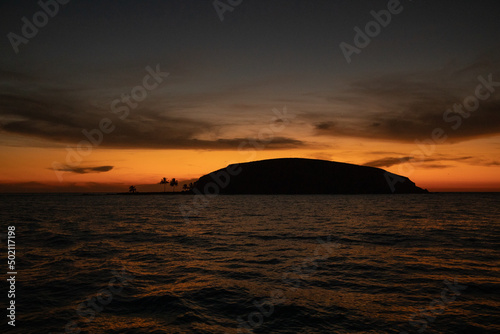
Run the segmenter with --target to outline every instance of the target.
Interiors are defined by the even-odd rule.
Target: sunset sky
[[[388,1],[255,1],[245,0],[220,15],[211,0],[185,1],[68,1],[38,29],[38,33],[13,47],[12,33],[23,38],[23,16],[31,23],[41,8],[36,1],[7,0],[0,3],[2,41],[0,47],[0,192],[31,191],[126,191],[132,183],[141,191],[162,189],[158,183],[162,177],[190,180],[231,163],[282,157],[313,158],[379,167],[408,177],[420,187],[435,191],[500,191],[500,6],[497,1],[446,1],[402,0],[391,20],[374,35],[368,45],[351,54],[349,64],[339,44],[344,42],[355,47],[355,26],[362,29],[374,18],[370,11],[388,10]],[[472,111],[455,108],[465,102]]]

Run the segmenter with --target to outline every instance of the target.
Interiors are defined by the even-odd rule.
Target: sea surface
[[[137,196],[64,194],[0,195],[0,212],[3,273],[7,272],[6,232],[9,225],[16,226],[16,327],[7,326],[7,284],[4,278],[1,285],[2,333],[406,333],[500,333],[500,194],[438,194],[419,195],[215,196],[206,198],[198,196]],[[191,212],[188,220],[183,214],[188,208]]]

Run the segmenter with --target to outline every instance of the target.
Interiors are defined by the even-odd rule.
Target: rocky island
[[[321,160],[297,158],[281,158],[235,164],[226,167],[203,176],[195,183],[194,193],[211,194],[342,194],[356,194],[429,193],[426,189],[419,188],[411,180],[406,177],[391,173],[379,168]]]

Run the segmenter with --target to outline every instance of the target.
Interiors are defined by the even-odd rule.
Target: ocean
[[[12,285],[4,278],[1,285],[2,333],[407,333],[500,333],[500,193],[437,193],[422,195],[252,195],[215,196],[206,198],[191,196],[135,196],[64,194],[0,195],[1,236],[4,275],[8,278],[7,251],[8,226],[15,226],[15,298],[7,297]],[[15,299],[15,326],[8,325],[9,306]],[[188,220],[182,213],[183,209],[195,207]]]

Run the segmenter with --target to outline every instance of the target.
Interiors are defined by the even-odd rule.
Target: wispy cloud
[[[395,157],[386,157],[379,159],[375,160],[365,163],[364,166],[379,167],[388,167],[399,164],[405,163],[413,159],[413,157],[403,157],[399,158]]]
[[[439,162],[464,162],[471,165],[483,165],[481,166],[495,165],[495,161],[486,161],[469,156],[451,157],[440,154],[438,155],[431,156],[421,160],[419,160],[414,157],[410,156],[394,157],[386,157],[370,161],[364,164],[365,166],[378,167],[389,167],[410,162],[411,163],[418,163],[421,168],[435,169],[438,168],[448,168],[454,166],[446,164],[442,164]]]
[[[83,97],[81,91],[50,85],[45,82],[40,82],[21,73],[16,76],[15,72],[0,71],[0,132],[45,139],[53,142],[74,144],[87,139],[82,133],[83,130],[91,131],[99,127],[100,120],[108,117],[116,128],[111,133],[104,136],[101,146],[112,148],[181,149],[204,149],[235,150],[244,141],[251,139],[259,142],[258,138],[243,138],[232,134],[230,121],[225,119],[223,114],[201,119],[193,110],[200,109],[197,99],[206,100],[210,97],[195,95],[194,101],[187,95],[182,102],[177,98],[173,98],[174,102],[152,97],[150,101],[144,103],[130,112],[126,119],[121,119],[111,111],[109,102],[99,104],[88,97]],[[305,145],[301,140],[282,136],[273,140],[265,149],[285,149],[299,147]],[[258,125],[247,124],[256,128],[258,134]],[[269,120],[272,116],[271,109],[269,109]],[[216,96],[223,94],[217,91]],[[251,111],[243,110],[250,115]],[[233,120],[238,118],[233,115]]]
[[[68,165],[61,165],[60,167],[48,168],[57,171],[68,172],[72,173],[81,174],[96,173],[107,172],[113,169],[115,167],[113,166],[106,166],[86,167],[82,167],[80,166],[76,167]]]
[[[345,136],[389,140],[400,142],[412,142],[417,139],[422,140],[430,137],[433,130],[438,127],[443,128],[448,136],[448,143],[454,143],[480,137],[494,136],[500,134],[500,86],[489,99],[480,102],[480,108],[464,120],[457,130],[451,130],[452,123],[446,123],[442,115],[455,104],[460,104],[467,96],[474,95],[478,82],[477,77],[481,75],[486,77],[492,72],[494,81],[500,82],[499,61],[488,61],[481,60],[457,69],[421,72],[388,74],[375,77],[361,79],[350,83],[349,88],[342,92],[323,96],[323,98],[334,106],[335,111],[309,115],[309,119],[316,135],[341,137]]]

